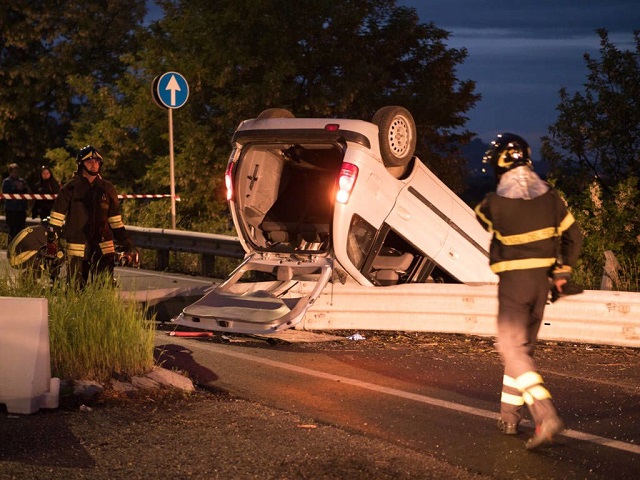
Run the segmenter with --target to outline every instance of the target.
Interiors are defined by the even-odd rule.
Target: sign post
[[[155,78],[152,83],[152,97],[157,105],[168,110],[169,136],[170,176],[171,214],[171,221],[172,229],[176,229],[175,183],[174,160],[173,123],[173,118],[172,111],[183,106],[186,102],[189,94],[188,84],[185,78],[180,74],[176,72],[167,72]]]

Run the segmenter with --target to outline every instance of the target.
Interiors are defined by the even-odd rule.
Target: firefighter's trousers
[[[507,271],[500,273],[498,292],[499,305],[497,347],[505,367],[501,400],[501,419],[507,423],[518,424],[522,418],[523,405],[527,405],[535,423],[539,424],[548,417],[556,414],[549,391],[543,386],[543,380],[537,372],[533,357],[533,353],[549,293],[549,281],[546,268]]]
[[[107,272],[110,277],[113,278],[114,264],[114,254],[104,254],[98,249],[87,249],[84,256],[69,255],[68,274],[68,279],[80,288],[84,288],[93,276],[99,275],[103,272]]]

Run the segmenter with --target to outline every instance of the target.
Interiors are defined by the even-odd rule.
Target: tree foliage
[[[84,136],[108,121],[101,135],[107,139],[108,153],[120,166],[119,172],[136,172],[134,189],[168,189],[167,113],[150,102],[149,87],[154,77],[167,71],[178,71],[187,78],[191,90],[186,105],[173,112],[175,149],[176,191],[182,199],[179,205],[180,226],[187,228],[206,223],[209,229],[226,225],[222,175],[230,152],[230,138],[239,121],[254,117],[268,107],[287,107],[299,117],[346,117],[370,120],[377,109],[385,105],[401,104],[413,112],[421,139],[418,153],[455,189],[461,190],[465,162],[458,145],[472,136],[464,127],[467,112],[478,99],[471,81],[459,82],[454,68],[466,58],[466,51],[446,48],[448,33],[430,24],[420,24],[415,10],[395,5],[395,0],[339,0],[332,2],[305,0],[294,2],[283,0],[161,0],[164,16],[138,37],[144,47],[128,57],[129,71],[103,95],[92,95],[92,107],[103,110],[99,124],[91,124],[87,118],[73,127],[73,138]],[[211,223],[222,216],[219,226]]]
[[[0,0],[0,156],[6,163],[17,162],[23,165],[23,171],[35,170],[42,163],[47,149],[65,147],[76,149],[79,145],[69,144],[67,136],[71,126],[89,103],[87,92],[110,85],[124,74],[126,66],[120,59],[123,54],[135,49],[134,29],[141,22],[146,10],[144,0],[99,0],[90,2],[47,0]]]
[[[595,178],[606,190],[618,184],[629,176],[640,173],[640,32],[634,32],[635,50],[621,51],[610,41],[606,30],[600,29],[598,33],[600,40],[600,59],[585,53],[585,59],[589,72],[584,92],[579,92],[571,96],[564,88],[560,92],[560,102],[557,108],[559,113],[557,121],[549,128],[549,135],[543,137],[542,155],[551,165],[551,172],[567,190],[580,191]]]
[[[187,78],[191,90],[187,104],[173,112],[176,192],[182,198],[178,209],[179,227],[221,230],[227,226],[222,177],[230,151],[230,138],[238,123],[270,107],[288,108],[299,117],[344,117],[370,120],[377,109],[386,105],[402,105],[413,113],[419,132],[418,153],[455,191],[462,191],[466,163],[459,147],[472,137],[464,127],[467,113],[479,99],[473,82],[456,78],[456,67],[466,58],[467,50],[447,48],[448,33],[431,23],[420,23],[415,9],[397,6],[395,0],[297,0],[157,0],[164,14],[158,21],[142,27],[145,1],[20,0],[7,3],[0,14],[2,22],[0,67],[0,155],[34,170],[44,157],[55,162],[57,176],[68,179],[74,162],[62,157],[89,142],[99,148],[105,157],[104,174],[122,190],[149,193],[169,193],[169,156],[167,112],[152,103],[150,87],[154,77],[168,71],[178,71]],[[167,204],[153,203],[144,209],[126,206],[147,224],[168,226]]]
[[[565,89],[560,91],[559,115],[557,120],[549,129],[549,135],[543,137],[542,156],[551,166],[550,177],[564,192],[585,234],[585,243],[582,259],[582,274],[590,288],[597,288],[606,250],[612,250],[621,263],[629,266],[630,276],[636,279],[627,283],[637,286],[640,262],[640,183],[640,32],[634,32],[635,51],[622,51],[610,42],[607,31],[600,29],[598,33],[600,40],[600,59],[585,54],[585,59],[589,72],[584,92],[570,96]]]

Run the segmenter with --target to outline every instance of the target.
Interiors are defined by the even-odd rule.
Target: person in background
[[[58,238],[63,235],[63,225],[68,263],[68,278],[81,288],[95,275],[106,272],[113,278],[114,263],[116,254],[114,240],[133,256],[135,251],[121,216],[119,200],[114,186],[100,175],[103,158],[96,148],[88,145],[78,152],[76,161],[77,169],[73,179],[61,188],[51,210],[47,243],[47,254],[54,257],[59,251]]]
[[[560,418],[533,360],[533,353],[551,286],[561,293],[572,285],[567,283],[578,258],[582,245],[582,232],[559,193],[534,172],[528,144],[519,136],[505,132],[492,142],[482,161],[491,163],[497,182],[496,192],[488,193],[475,210],[477,219],[492,236],[489,261],[491,268],[499,277],[498,294],[497,345],[504,367],[500,418],[497,425],[504,434],[514,435],[518,433],[525,403],[536,425],[535,433],[524,446],[529,450],[551,442],[565,427]]]
[[[5,199],[5,214],[6,222],[9,227],[8,243],[22,230],[26,227],[26,221],[28,201],[25,199]],[[13,163],[9,165],[9,176],[3,180],[2,187],[3,193],[12,194],[27,194],[31,192],[26,181],[20,177],[20,169],[18,164]]]
[[[60,184],[54,177],[50,169],[46,166],[42,166],[40,172],[39,181],[34,188],[34,193],[39,194],[56,196],[60,189]],[[54,201],[54,199],[35,199],[32,209],[32,218],[34,219],[38,217],[44,221],[49,217]]]

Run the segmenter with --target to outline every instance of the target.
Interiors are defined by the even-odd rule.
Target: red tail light
[[[336,195],[336,201],[343,204],[347,203],[349,199],[357,178],[358,172],[358,166],[343,161],[340,172],[338,182],[338,191]]]
[[[227,201],[231,201],[233,198],[233,172],[235,164],[233,162],[229,162],[225,174],[226,197]]]

